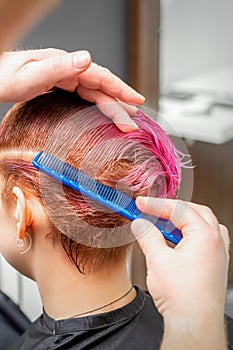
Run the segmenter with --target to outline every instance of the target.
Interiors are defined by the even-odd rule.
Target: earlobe
[[[17,229],[16,236],[21,239],[23,240],[24,239],[26,235],[27,219],[27,210],[26,199],[24,194],[22,190],[18,187],[14,187],[12,190],[13,193],[15,197],[16,202],[15,213],[15,217],[17,224]]]

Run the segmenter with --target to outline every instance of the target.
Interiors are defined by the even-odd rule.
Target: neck
[[[133,290],[123,298],[114,303],[111,303],[120,298],[130,290],[131,282],[128,275],[125,261],[123,261],[107,271],[101,271],[87,275],[81,274],[68,258],[62,248],[60,249],[52,249],[48,252],[44,252],[42,256],[37,257],[35,276],[38,285],[44,308],[48,315],[55,319],[63,319],[73,317],[82,313],[86,313],[82,316],[92,315],[98,313],[110,311],[128,304],[135,296],[135,291]],[[90,311],[100,307],[102,308],[94,313]],[[112,304],[103,308],[101,307],[110,303]]]

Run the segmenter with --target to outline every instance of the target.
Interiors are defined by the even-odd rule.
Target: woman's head
[[[37,202],[37,206],[46,209],[46,224],[49,229],[46,238],[56,244],[61,244],[70,258],[78,267],[82,271],[92,271],[106,265],[110,266],[125,256],[126,246],[119,246],[130,241],[124,238],[129,230],[126,219],[116,214],[108,212],[95,203],[88,202],[81,194],[67,188],[63,188],[54,181],[45,176],[40,178],[37,170],[31,165],[31,161],[37,153],[43,149],[64,160],[69,164],[76,167],[102,183],[123,191],[134,197],[141,195],[150,195],[156,197],[175,197],[178,189],[180,178],[180,160],[173,145],[168,137],[155,122],[140,112],[133,118],[140,128],[135,132],[124,134],[99,111],[97,107],[91,105],[82,100],[74,93],[68,93],[60,90],[56,90],[19,105],[14,106],[4,119],[0,129],[0,174],[3,180],[1,191],[2,205],[10,212],[15,205],[16,194],[12,192],[15,187],[19,188],[26,197],[34,198]]]

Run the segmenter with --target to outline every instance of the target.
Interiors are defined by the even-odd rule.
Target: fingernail
[[[129,132],[137,131],[139,128],[137,124],[131,119],[126,123],[122,123],[122,122],[118,124],[118,126],[120,129],[122,131],[126,133],[131,133]]]
[[[136,237],[139,237],[145,234],[150,230],[152,225],[149,221],[142,219],[137,219],[132,222],[131,227],[132,231]]]
[[[136,116],[139,109],[139,108],[135,106],[131,106],[132,114],[132,116]]]
[[[73,55],[73,64],[75,68],[82,68],[88,65],[90,61],[90,56],[89,52],[85,51],[81,51]]]
[[[137,124],[133,121],[132,120],[130,126],[132,126],[133,130],[138,130],[139,128]]]
[[[143,103],[145,101],[145,97],[141,94],[137,92],[138,98],[140,98],[140,100],[142,100]]]
[[[137,196],[136,199],[136,204],[138,204],[142,203],[144,198],[147,198],[142,196]]]
[[[130,133],[131,132],[136,131],[138,130],[138,126],[134,124],[127,124],[127,126],[125,125],[122,127],[121,128],[122,131],[126,133]]]

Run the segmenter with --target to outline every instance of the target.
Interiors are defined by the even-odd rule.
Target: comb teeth
[[[95,195],[118,206],[119,208],[123,208],[134,215],[140,215],[140,212],[137,208],[134,200],[127,195],[97,181],[92,179],[88,175],[81,171],[71,166],[52,155],[41,152],[37,159],[38,167],[42,172],[45,167],[52,173],[58,173],[61,178],[67,178],[70,182],[74,182],[78,183],[79,187],[85,187],[89,191],[95,193]]]
[[[166,239],[175,244],[179,243],[182,237],[182,234],[172,223],[165,219],[146,216],[140,212],[136,206],[135,200],[124,193],[118,191],[91,178],[86,174],[60,160],[54,156],[41,151],[34,159],[32,163],[35,167],[49,176],[69,187],[79,192],[85,196],[105,207],[123,216],[132,221],[138,217],[142,217],[152,222],[159,229]],[[166,230],[169,225],[169,231]]]

